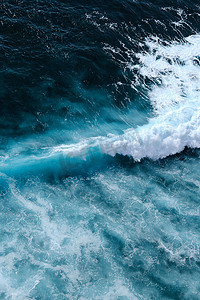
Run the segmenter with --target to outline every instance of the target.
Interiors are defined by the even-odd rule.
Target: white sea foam
[[[149,51],[138,54],[140,64],[135,67],[144,78],[148,78],[153,82],[149,90],[149,98],[156,114],[155,118],[150,119],[148,124],[136,129],[129,129],[122,135],[111,135],[105,138],[100,137],[74,145],[57,147],[53,149],[53,153],[60,152],[72,157],[80,156],[84,159],[98,147],[104,153],[114,156],[118,153],[119,154],[131,156],[137,161],[147,157],[155,160],[161,158],[181,152],[186,146],[191,148],[200,147],[200,35],[196,34],[187,38],[182,42],[164,43],[157,38],[152,38],[146,41]]]
[[[102,151],[113,156],[117,153],[120,154],[132,156],[137,161],[145,157],[156,159],[163,158],[182,151],[187,146],[193,148],[200,147],[200,111],[199,107],[192,107],[192,103],[187,106],[181,106],[177,109],[170,111],[163,115],[151,120],[148,125],[142,127],[137,130],[129,130],[124,135],[116,137],[116,136],[102,143]]]
[[[200,35],[194,35],[186,38],[184,42],[165,43],[165,45],[157,38],[147,40],[146,44],[150,50],[146,53],[141,53],[137,55],[141,63],[135,68],[138,68],[140,74],[145,78],[152,80],[153,84],[148,94],[154,109],[158,114],[162,114],[165,109],[178,103],[183,103],[184,106],[187,101],[195,100],[197,104],[200,97],[199,93],[200,89]]]

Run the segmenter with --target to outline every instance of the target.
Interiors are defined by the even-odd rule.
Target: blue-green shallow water
[[[131,299],[200,299],[200,219],[199,215],[200,183],[199,173],[200,143],[200,44],[199,27],[200,5],[198,1],[64,1],[27,1],[3,0],[0,4],[0,107],[1,111],[0,126],[0,299]]]

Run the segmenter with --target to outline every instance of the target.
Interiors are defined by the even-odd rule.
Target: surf
[[[144,158],[148,158],[153,160],[162,159],[166,157],[183,151],[185,147],[196,148],[200,148],[200,93],[199,95],[200,77],[199,73],[200,67],[200,35],[196,34],[185,38],[184,41],[165,42],[155,37],[148,38],[145,42],[147,50],[136,55],[139,60],[139,64],[133,66],[130,61],[128,65],[130,69],[137,70],[138,74],[143,78],[143,86],[147,91],[148,97],[154,111],[154,117],[149,119],[148,124],[135,128],[131,128],[125,131],[124,134],[109,134],[105,137],[101,136],[85,139],[76,144],[62,145],[40,149],[36,154],[28,155],[20,153],[16,157],[9,156],[1,161],[1,172],[10,175],[14,175],[22,173],[38,173],[42,172],[69,173],[79,169],[90,168],[104,159],[106,155],[114,157],[116,154],[125,155],[133,158],[137,162]],[[151,81],[150,87],[144,84],[146,79]]]

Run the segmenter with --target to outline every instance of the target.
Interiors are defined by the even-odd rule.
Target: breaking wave
[[[21,168],[38,172],[39,169],[51,166],[56,169],[66,167],[70,163],[70,167],[81,160],[97,159],[104,154],[114,156],[118,154],[130,156],[137,162],[146,157],[154,160],[181,152],[185,147],[189,147],[193,148],[200,147],[200,95],[199,91],[200,83],[200,35],[196,34],[188,37],[182,42],[174,42],[168,43],[153,37],[148,39],[145,43],[148,48],[146,52],[138,54],[139,64],[132,66],[130,62],[130,68],[136,70],[143,79],[143,81],[150,80],[151,84],[147,86],[148,90],[148,96],[155,113],[155,117],[151,118],[147,124],[134,129],[127,130],[121,135],[110,134],[106,137],[97,137],[84,140],[77,144],[63,145],[56,147],[43,149],[39,156],[21,157],[17,156],[17,161],[13,158],[4,161],[2,171],[7,173],[18,172]],[[11,159],[12,164],[8,163]]]

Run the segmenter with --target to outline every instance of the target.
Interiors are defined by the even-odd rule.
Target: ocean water
[[[57,299],[103,300],[178,299],[196,300],[200,299],[200,133],[200,2],[196,0],[173,1],[169,0],[98,0],[67,0],[1,0],[0,7],[0,241],[0,299]]]

